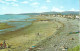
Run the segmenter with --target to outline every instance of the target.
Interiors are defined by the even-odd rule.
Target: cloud
[[[38,2],[35,2],[31,4],[33,5],[36,6],[34,5],[39,5],[39,3]]]
[[[46,0],[46,2],[50,3],[52,1],[50,0]]]
[[[11,3],[9,3],[5,1],[0,0],[0,3],[9,5]]]
[[[77,11],[73,8],[68,11]]]
[[[35,2],[31,4],[31,6],[36,8],[37,6],[38,8],[40,3],[36,2]]]
[[[20,3],[26,4],[29,3],[28,1],[24,1]]]
[[[1,3],[2,0],[0,0]]]
[[[11,6],[20,6],[18,4],[14,4]]]
[[[52,11],[60,12],[65,11],[59,8],[53,7],[51,11]]]
[[[10,1],[19,2],[17,0],[4,0],[6,1]]]
[[[29,0],[32,1],[34,0]]]
[[[41,9],[48,9],[48,7],[46,6],[42,6]]]
[[[0,0],[0,4],[1,3],[9,5],[10,3],[6,1],[11,1],[12,0],[7,0],[5,1],[1,0]]]
[[[4,0],[7,1],[12,1],[10,0]]]
[[[60,9],[61,7],[61,9],[65,7],[61,6]]]
[[[72,8],[68,11],[80,11],[78,10],[77,10],[73,8]]]
[[[13,2],[11,2],[10,5],[15,6],[19,6],[17,3]]]
[[[14,1],[18,1],[16,0],[11,0]]]
[[[2,7],[2,10],[6,10],[6,7]]]
[[[1,0],[0,0],[0,3],[7,3],[3,1]]]

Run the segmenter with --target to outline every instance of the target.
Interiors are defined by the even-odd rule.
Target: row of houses
[[[55,14],[40,14],[40,16],[44,16],[55,17],[59,17],[70,18],[80,18],[79,15],[73,15],[71,14],[67,15]]]

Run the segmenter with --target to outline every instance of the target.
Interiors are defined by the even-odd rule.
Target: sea
[[[27,19],[32,17],[29,16],[27,15],[0,15],[0,23],[6,23],[11,26],[15,26],[10,28],[5,29],[1,29],[0,32],[0,34],[3,34],[10,31],[15,31],[26,26],[28,26],[32,24],[32,20],[33,21],[37,19]],[[15,22],[10,22],[13,21]]]

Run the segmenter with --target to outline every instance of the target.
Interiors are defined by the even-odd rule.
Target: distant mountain
[[[42,13],[22,13],[22,15],[35,15],[46,14],[58,14],[58,12],[44,12]]]
[[[79,15],[79,11],[64,11],[66,12],[61,12],[62,15],[69,15],[67,14]]]
[[[75,15],[79,15],[79,11],[65,11],[63,12],[49,12],[37,13],[25,13],[22,15],[35,15],[46,14],[58,14],[67,15],[71,14]]]
[[[21,13],[23,14],[19,14],[22,15],[40,15],[42,13]]]
[[[18,15],[35,15],[46,14],[58,14],[67,15],[71,14],[75,15],[79,15],[79,11],[66,11],[62,12],[49,12],[37,13],[23,13]],[[12,14],[10,15],[14,15],[16,14]],[[9,15],[11,14],[6,14]]]
[[[67,15],[71,14],[75,15],[79,15],[79,11],[66,11],[64,12],[45,12],[42,14],[58,14]]]
[[[44,14],[59,14],[61,12],[43,12],[45,13],[41,13]]]

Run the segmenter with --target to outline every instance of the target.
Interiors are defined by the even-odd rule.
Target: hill
[[[48,12],[36,13],[22,13],[18,15],[35,15],[46,14],[58,14],[67,15],[71,14],[75,15],[79,15],[79,11],[66,11],[62,12]],[[13,14],[5,14],[8,15],[15,15]]]

